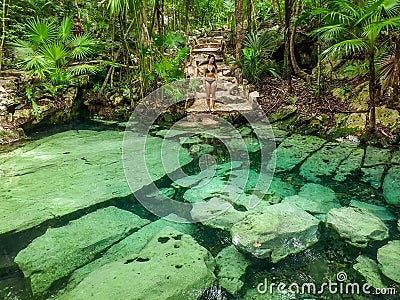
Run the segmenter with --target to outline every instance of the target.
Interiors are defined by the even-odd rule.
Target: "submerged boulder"
[[[381,241],[387,239],[389,235],[388,229],[382,221],[378,217],[363,209],[348,207],[342,207],[344,208],[333,209],[329,211],[326,225],[336,231],[342,239],[353,246],[362,248],[367,247],[368,243],[375,241]]]
[[[279,173],[282,172],[286,172],[290,171],[294,168],[304,160],[312,153],[318,150],[324,145],[326,141],[320,138],[313,136],[307,136],[296,134],[294,134],[283,141],[275,151],[276,157],[276,161],[275,172]],[[268,167],[271,169],[274,167],[272,165]]]
[[[325,214],[333,208],[337,208],[341,207],[341,206],[333,190],[327,187],[317,184],[312,183],[308,183],[303,186],[300,191],[298,195],[287,197],[282,201],[285,203],[289,203],[294,204],[298,206],[304,210],[311,213],[320,214]]]
[[[94,260],[98,254],[104,251],[116,242],[127,236],[136,229],[140,228],[149,223],[149,221],[141,218],[127,211],[119,209],[115,207],[107,207],[70,222],[65,226],[58,228],[49,228],[45,234],[35,239],[15,257],[15,261],[23,272],[25,277],[29,279],[32,292],[34,296],[44,295],[54,282],[68,275],[78,268]]]
[[[386,245],[378,249],[377,255],[377,259],[379,263],[380,268],[383,274],[389,278],[399,283],[400,283],[400,269],[398,263],[400,260],[400,240],[389,241]]]
[[[270,258],[272,262],[276,263],[291,254],[300,252],[318,242],[318,226],[320,221],[297,206],[286,203],[281,203],[265,207],[266,208],[261,212],[247,215],[243,220],[235,224],[231,230],[231,235],[233,243],[239,248],[249,253],[258,258]]]
[[[369,183],[373,188],[378,189],[381,187],[382,183],[382,177],[385,170],[385,166],[373,166],[375,167],[366,168],[362,168],[361,170],[363,174],[362,179],[360,179],[364,182]]]
[[[337,181],[341,182],[346,180],[348,176],[349,176],[355,172],[356,170],[360,169],[361,165],[364,155],[364,149],[357,148],[353,150],[353,151],[346,159],[342,161],[336,170],[336,175],[332,178],[336,181]]]
[[[122,299],[138,300],[149,299],[155,300],[160,299],[195,300],[201,295],[204,289],[211,286],[215,280],[214,274],[215,262],[211,254],[190,236],[168,227],[159,232],[138,254],[132,254],[119,261],[107,264],[89,274],[76,288],[57,299],[64,300],[99,300]]]
[[[400,204],[400,167],[398,166],[392,166],[394,167],[390,168],[386,176],[385,177],[383,184],[383,191],[384,197],[387,203],[389,204],[393,204],[395,205]]]
[[[333,143],[328,143],[324,145],[325,146],[313,154],[304,162],[300,168],[300,174],[305,178],[310,181],[317,182],[321,182],[321,177],[326,176],[333,176],[341,162],[347,158],[353,150],[355,146],[350,146],[345,144]]]
[[[241,278],[246,272],[246,268],[250,265],[250,261],[244,257],[244,255],[239,252],[234,245],[222,249],[218,254],[216,258],[216,263],[218,270],[218,274],[219,284],[224,288],[231,294],[237,294],[243,286],[245,284]]]
[[[375,288],[383,288],[387,287],[383,284],[381,277],[379,267],[377,263],[372,259],[367,256],[363,255],[361,255],[356,258],[357,263],[353,265],[353,268],[364,277],[367,282]]]
[[[365,167],[370,167],[380,165],[385,165],[389,163],[391,159],[391,155],[390,150],[386,149],[383,149],[371,146],[367,146],[363,165]]]

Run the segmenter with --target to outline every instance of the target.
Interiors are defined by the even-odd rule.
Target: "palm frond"
[[[322,52],[322,57],[325,58],[328,56],[338,52],[343,52],[348,55],[349,54],[360,52],[367,50],[369,45],[368,45],[364,39],[358,38],[360,39],[354,39],[342,41],[333,45]]]
[[[399,73],[399,60],[392,54],[387,55],[387,56],[380,60],[379,67],[379,69],[383,83],[383,88],[386,88],[390,86],[393,86]]]
[[[41,51],[46,59],[53,62],[54,64],[58,66],[63,63],[67,56],[67,53],[64,48],[60,43],[55,43],[51,44],[42,45]]]
[[[54,23],[46,20],[41,20],[37,19],[32,19],[28,21],[26,25],[27,33],[28,36],[31,41],[38,44],[50,42],[52,42],[56,36],[56,28]]]
[[[35,54],[36,52],[36,48],[34,44],[29,41],[17,40],[9,44],[12,48],[12,52],[17,59],[21,59],[21,58],[30,56]]]
[[[69,46],[72,48],[71,55],[74,59],[79,59],[79,60],[87,57],[90,55],[94,54],[96,51],[96,45],[97,47],[96,41],[86,34],[83,35],[74,37]]]
[[[95,74],[103,69],[101,66],[97,66],[85,64],[81,64],[77,65],[71,66],[67,68],[67,72],[73,75],[74,75]]]
[[[347,33],[348,33],[348,29],[344,27],[340,24],[336,24],[334,25],[330,25],[319,28],[316,29],[311,32],[311,35],[319,35],[322,41],[335,41],[341,38]]]
[[[64,42],[69,38],[71,37],[73,22],[71,18],[67,17],[65,17],[62,21],[59,28],[58,33],[58,38],[63,42]]]

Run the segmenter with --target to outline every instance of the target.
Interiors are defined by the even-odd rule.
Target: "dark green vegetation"
[[[244,79],[261,87],[273,77],[285,82],[286,98],[297,89],[291,79],[297,77],[309,84],[306,90],[310,94],[327,100],[332,107],[347,105],[352,99],[330,98],[332,89],[339,88],[347,91],[362,85],[368,89],[368,93],[360,105],[351,105],[347,112],[364,113],[359,119],[374,133],[377,127],[386,132],[395,132],[398,125],[382,121],[382,117],[377,116],[376,107],[399,109],[399,63],[400,55],[398,30],[400,25],[399,11],[400,0],[377,0],[361,1],[339,0],[309,0],[305,1],[285,0],[268,1],[254,0],[194,0],[110,0],[98,2],[84,1],[3,0],[0,7],[1,32],[0,49],[0,70],[20,68],[28,71],[36,77],[35,84],[50,92],[55,99],[62,99],[63,91],[70,85],[83,84],[87,98],[85,102],[103,105],[103,109],[97,107],[97,112],[107,116],[107,104],[104,99],[118,91],[133,109],[136,102],[161,85],[184,77],[184,65],[190,58],[186,43],[188,35],[203,36],[222,34],[229,41],[227,49],[233,55],[226,59],[234,69],[241,69]],[[72,32],[72,18],[77,15],[86,29],[84,35],[73,37]],[[347,111],[343,108],[334,110],[332,114]],[[338,116],[334,115],[331,119],[338,124]],[[347,124],[341,127],[350,128],[359,127]],[[236,72],[239,83],[242,77]],[[34,99],[31,106],[35,109]]]

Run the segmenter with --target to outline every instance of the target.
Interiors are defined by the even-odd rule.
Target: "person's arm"
[[[206,68],[207,67],[203,68],[203,84],[205,88],[205,84],[206,72]]]

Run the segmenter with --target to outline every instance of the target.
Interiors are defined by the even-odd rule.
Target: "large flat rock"
[[[122,260],[107,264],[89,274],[76,288],[57,299],[64,300],[108,300],[112,299],[149,300],[165,299],[188,300],[196,300],[202,293],[204,289],[212,285],[215,279],[213,272],[215,265],[214,259],[208,251],[197,243],[193,238],[174,229],[167,227],[154,237],[139,254],[132,254]]]
[[[305,178],[310,181],[316,182],[320,182],[322,177],[327,176],[332,177],[335,173],[337,169],[341,162],[345,160],[350,154],[354,148],[343,143],[328,143],[324,145],[325,146],[313,154],[304,162],[300,168],[300,174]]]
[[[186,223],[177,223],[163,219],[159,219],[141,228],[137,231],[128,236],[116,244],[112,246],[98,259],[88,264],[87,264],[73,272],[69,279],[66,289],[68,291],[74,288],[91,272],[109,263],[120,260],[127,256],[131,255],[134,253],[139,253],[148,243],[151,239],[167,226],[169,226],[183,233],[193,235],[196,231],[196,227],[194,224]]]
[[[353,150],[353,151],[346,159],[342,161],[336,170],[336,175],[332,178],[336,181],[337,181],[341,182],[346,180],[349,176],[353,174],[358,170],[360,169],[361,165],[364,155],[364,149],[358,148]]]
[[[278,147],[275,151],[276,155],[276,161],[275,172],[286,172],[290,171],[303,161],[312,153],[318,150],[324,145],[326,141],[320,138],[312,136],[306,136],[295,134],[284,140]]]
[[[122,210],[115,207],[108,207],[84,216],[79,219],[72,221],[65,226],[58,228],[49,228],[45,234],[35,239],[15,257],[15,261],[23,272],[25,277],[29,279],[30,285],[34,296],[45,294],[47,289],[56,281],[68,275],[78,268],[94,260],[97,255],[110,247],[114,243],[127,236],[134,230],[140,228],[149,223],[149,221],[141,218],[127,211]]]
[[[318,226],[320,221],[297,206],[286,203],[281,203],[266,207],[262,212],[247,215],[243,220],[235,224],[231,230],[231,235],[233,243],[243,251],[247,252],[259,258],[270,258],[273,263],[280,261],[290,254],[301,252],[314,244],[318,241]]]
[[[377,255],[377,259],[379,263],[379,267],[384,275],[400,284],[400,269],[398,264],[400,259],[400,240],[394,240],[388,242],[388,244],[378,249]]]
[[[312,183],[308,183],[302,187],[298,195],[286,197],[283,201],[284,202],[290,203],[298,206],[304,210],[311,213],[321,214],[325,214],[333,208],[337,208],[341,207],[341,206],[333,190],[327,187],[317,184]]]
[[[111,131],[75,130],[60,133],[32,142],[11,152],[0,154],[0,185],[0,235],[11,232],[17,232],[37,226],[46,221],[63,216],[84,208],[90,207],[114,198],[129,196],[132,192],[126,181],[122,160],[122,150],[123,132]],[[141,168],[137,173],[141,179],[131,184],[131,188],[135,191],[157,179],[162,177],[167,173],[160,158],[162,142],[178,149],[179,144],[173,141],[152,137],[147,137],[148,146],[146,160],[149,168]],[[139,152],[145,140],[144,136],[137,135],[131,149],[132,153]],[[191,161],[189,154],[182,149],[183,164]]]
[[[387,239],[389,236],[389,231],[385,224],[376,216],[364,209],[348,207],[342,207],[344,208],[333,209],[329,211],[327,221],[327,226],[335,230],[339,235],[343,239],[348,243],[356,247],[365,248],[370,242],[377,241],[381,241]]]

